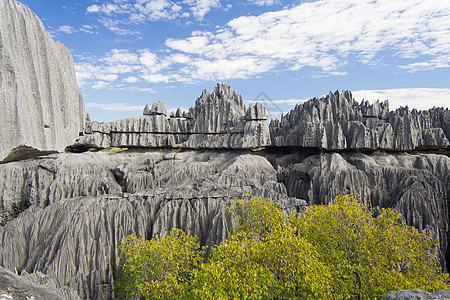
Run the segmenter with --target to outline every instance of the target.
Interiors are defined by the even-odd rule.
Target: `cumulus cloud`
[[[66,25],[61,25],[63,26],[58,26],[60,27],[56,30],[59,32],[65,33],[68,34],[72,34],[78,31],[74,28],[74,27]]]
[[[213,8],[217,8],[221,6],[220,1],[221,0],[185,0],[182,2],[188,5],[189,5],[190,9],[191,10],[194,17],[199,19],[203,19],[206,14]]]
[[[107,74],[119,74],[117,80],[133,77],[146,82],[191,82],[201,80],[223,80],[252,78],[275,72],[307,69],[311,77],[346,76],[353,65],[382,65],[385,59],[400,71],[415,72],[439,68],[450,68],[450,2],[438,0],[406,0],[399,2],[388,0],[322,0],[303,2],[298,5],[254,16],[244,16],[233,19],[214,31],[195,31],[185,38],[168,38],[158,52],[148,49],[136,49],[133,53],[128,51],[117,53],[113,51],[98,59],[98,64],[90,66],[92,70],[87,72],[88,66],[79,65],[77,71],[82,81],[96,80],[89,73],[100,71]],[[197,17],[203,17],[205,12],[220,5],[217,0],[187,0],[175,2],[167,0],[153,0],[117,1],[113,3],[117,8],[102,5],[89,10],[107,14],[135,13],[135,20],[159,19],[166,19],[184,13],[187,6],[194,15],[194,7],[198,8]],[[119,23],[105,18],[104,23],[114,31],[120,32]],[[260,1],[261,4],[269,5],[271,1]],[[119,59],[114,59],[114,55],[118,55]],[[126,54],[128,58],[120,56]]]

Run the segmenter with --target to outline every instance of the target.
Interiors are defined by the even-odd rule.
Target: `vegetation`
[[[123,151],[128,150],[127,148],[113,147],[107,147],[109,148],[102,149],[101,152],[114,153],[122,152]]]
[[[447,287],[448,275],[441,273],[438,257],[438,243],[431,235],[419,233],[402,222],[400,215],[388,209],[382,210],[380,216],[374,217],[372,211],[360,203],[350,195],[336,197],[332,206],[312,206],[302,215],[284,213],[273,203],[257,197],[235,200],[230,209],[233,220],[233,230],[226,242],[213,248],[207,261],[203,262],[204,251],[193,237],[186,236],[182,231],[175,229],[165,238],[147,241],[130,235],[121,245],[123,269],[115,285],[116,296],[120,298],[173,299],[375,299],[384,297],[389,290],[418,288],[433,292]]]

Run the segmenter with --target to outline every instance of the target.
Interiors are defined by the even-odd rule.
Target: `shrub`
[[[303,215],[287,214],[278,208],[276,204],[258,197],[235,200],[229,210],[233,218],[233,229],[229,239],[222,244],[214,247],[207,262],[201,263],[202,252],[196,240],[175,228],[165,239],[147,241],[130,236],[121,245],[123,270],[116,284],[115,291],[119,297],[155,299],[375,299],[384,297],[390,290],[417,288],[433,292],[447,287],[448,275],[441,272],[438,260],[438,242],[430,234],[420,233],[403,222],[400,215],[389,209],[383,209],[378,217],[373,217],[373,211],[361,204],[350,195],[336,197],[332,205],[311,206]]]

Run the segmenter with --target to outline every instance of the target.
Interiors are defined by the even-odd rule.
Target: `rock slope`
[[[277,162],[275,157],[273,161],[277,166],[279,177],[284,183],[290,196],[305,199],[309,205],[318,204],[329,204],[336,195],[352,193],[361,201],[372,208],[392,208],[402,214],[407,224],[416,228],[433,232],[440,241],[442,252],[442,262],[445,266],[445,255],[449,260],[448,239],[449,213],[448,206],[450,199],[450,159],[447,155],[433,154],[419,154],[397,153],[388,154],[382,152],[369,154],[344,152],[346,153],[324,153],[310,156],[305,159],[300,159],[293,157],[287,161],[285,156]]]
[[[62,151],[68,145],[72,144],[82,130],[84,123],[85,114],[82,96],[77,85],[75,75],[72,57],[68,49],[60,43],[53,40],[38,17],[26,6],[14,0],[0,0],[0,131],[0,161],[4,159],[14,147],[24,145],[44,150],[55,150]]]
[[[305,207],[306,201],[289,197],[283,184],[277,181],[276,172],[266,158],[243,151],[214,151],[208,150],[175,152],[167,151],[130,151],[119,153],[88,152],[81,154],[57,154],[45,159],[16,162],[0,165],[0,174],[4,174],[0,183],[1,197],[6,217],[2,220],[7,223],[0,228],[0,264],[10,270],[32,273],[40,272],[56,277],[62,285],[72,287],[82,299],[108,299],[112,297],[111,289],[119,269],[118,245],[126,236],[133,233],[146,238],[164,237],[174,227],[180,228],[190,235],[198,236],[201,244],[211,246],[224,240],[228,235],[231,220],[225,211],[231,200],[246,194],[263,196],[277,201],[284,207],[301,210]],[[8,206],[16,209],[8,211]]]
[[[67,287],[61,287],[57,278],[43,274],[44,273],[39,272],[32,274],[28,274],[27,272],[23,272],[20,276],[0,266],[0,299],[25,299],[48,300],[59,300],[61,299],[76,300],[80,299],[75,291]]]

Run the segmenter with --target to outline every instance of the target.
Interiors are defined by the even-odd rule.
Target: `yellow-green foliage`
[[[373,211],[361,204],[351,195],[337,196],[332,206],[319,205],[310,207],[304,216],[291,218],[292,222],[296,227],[299,235],[307,239],[319,253],[320,260],[330,268],[333,276],[332,284],[334,299],[376,299],[384,297],[389,290],[408,289],[421,289],[429,291],[434,291],[447,288],[448,274],[442,274],[438,260],[438,241],[429,234],[421,234],[415,229],[406,225],[402,220],[400,215],[389,209],[382,209],[381,215],[373,218]]]
[[[145,240],[132,235],[128,236],[122,243],[120,250],[122,255],[122,259],[123,269],[116,283],[114,290],[118,299],[139,299],[143,297],[146,299],[183,299],[187,283],[190,282],[192,270],[197,268],[202,258],[199,245],[194,237],[186,236],[180,229],[173,229],[169,235],[161,239]]]
[[[121,152],[127,150],[127,148],[111,147],[103,149],[102,148],[101,152],[116,153]]]
[[[145,241],[130,235],[121,245],[123,269],[115,287],[116,295],[120,298],[171,299],[376,299],[384,297],[389,290],[417,288],[432,291],[447,288],[448,275],[441,273],[437,257],[438,245],[435,239],[429,235],[419,233],[402,222],[400,216],[391,210],[382,210],[381,215],[375,218],[370,210],[358,202],[350,195],[336,197],[333,206],[311,206],[304,215],[285,214],[272,202],[256,197],[235,200],[229,210],[233,219],[233,229],[229,239],[221,245],[213,247],[208,262],[201,263],[202,252],[194,238],[188,237],[176,228],[167,237],[160,240]]]
[[[171,150],[171,152],[176,154],[180,153],[183,149],[181,148],[175,148]]]

